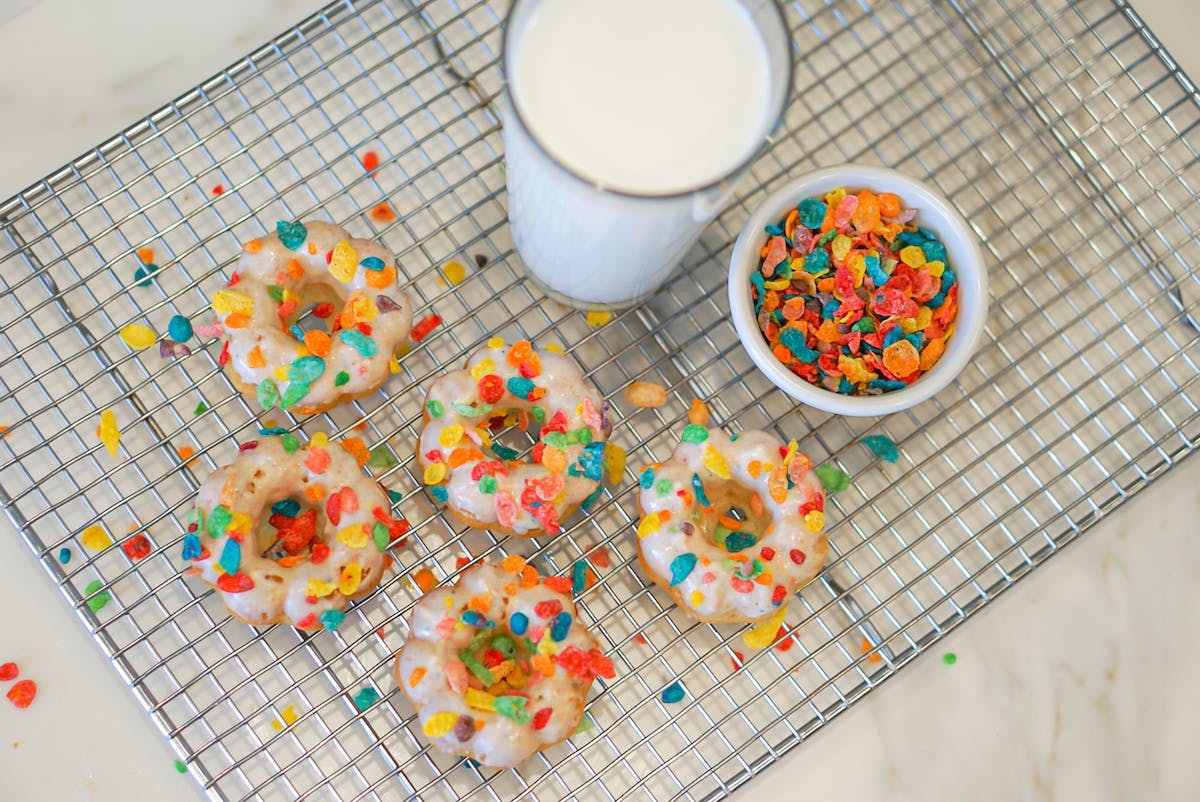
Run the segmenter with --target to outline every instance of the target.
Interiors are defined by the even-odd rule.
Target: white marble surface
[[[1194,459],[1094,528],[1086,537],[816,737],[734,797],[741,800],[804,798],[896,800],[1193,800],[1200,796],[1200,762],[1193,756],[1200,695],[1194,676],[1200,653],[1195,637],[1200,606],[1200,539],[1200,462]],[[112,0],[101,14],[95,0],[0,0],[0,195],[9,195],[231,61],[318,6],[316,0],[206,0],[202,3]],[[35,706],[20,712],[0,700],[0,800],[201,800],[199,786],[173,769],[174,756],[4,520],[0,524],[0,582],[9,603],[0,619],[0,661],[17,660],[42,688]],[[1136,4],[1193,76],[1200,76],[1200,5],[1193,0],[1142,0]],[[937,658],[945,650],[957,653],[958,663],[947,667]],[[19,614],[11,607],[14,598],[34,614]]]

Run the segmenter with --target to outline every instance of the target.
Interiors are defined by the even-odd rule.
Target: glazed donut
[[[596,677],[614,678],[613,663],[599,651],[597,640],[580,621],[566,582],[564,593],[554,587],[553,578],[539,581],[538,573],[519,556],[509,556],[501,563],[480,563],[464,570],[453,587],[436,587],[417,602],[412,615],[409,638],[395,659],[396,682],[415,706],[423,731],[439,751],[471,757],[490,768],[509,768],[571,736],[581,723],[588,690]]]
[[[638,550],[643,571],[657,584],[667,590],[682,609],[696,619],[711,622],[751,622],[770,618],[798,588],[816,576],[825,560],[829,546],[824,532],[824,491],[808,457],[797,451],[795,441],[787,446],[763,431],[749,431],[733,436],[692,423],[684,429],[683,440],[665,463],[648,466],[640,476]]]
[[[469,358],[464,369],[444,374],[430,387],[424,410],[425,424],[417,447],[417,459],[433,495],[467,525],[525,537],[558,533],[563,520],[597,490],[603,475],[604,452],[611,427],[606,418],[606,404],[585,383],[578,365],[563,354],[535,349],[525,340],[508,347],[497,337]],[[532,449],[530,461],[517,460],[518,453],[491,440],[488,423],[512,413],[526,415],[541,426],[539,441]]]
[[[387,546],[407,531],[407,521],[392,519],[387,495],[375,481],[363,473],[355,455],[320,434],[303,446],[290,432],[243,443],[234,462],[213,472],[199,489],[183,543],[183,558],[192,564],[191,572],[217,589],[230,613],[247,624],[262,625],[285,622],[301,629],[337,629],[348,601],[371,592],[379,582],[385,567]]]
[[[389,363],[396,351],[406,344],[412,325],[412,309],[407,295],[399,289],[393,256],[376,242],[351,238],[345,230],[328,222],[280,223],[275,234],[245,243],[234,273],[224,288],[214,293],[210,301],[225,334],[219,361],[235,386],[266,409],[277,405],[301,414],[314,414],[375,391],[387,378]],[[315,314],[331,319],[331,330],[305,331],[287,321],[301,311],[305,300],[330,298],[331,302],[315,306]]]

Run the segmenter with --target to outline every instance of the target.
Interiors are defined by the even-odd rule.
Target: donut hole
[[[528,412],[516,409],[493,408],[486,425],[494,445],[498,445],[500,449],[495,449],[496,455],[511,460],[530,461],[532,448],[539,442],[541,426]]]
[[[755,491],[731,480],[709,481],[703,487],[710,505],[705,506],[698,501],[694,509],[693,523],[708,542],[731,554],[746,552],[757,544],[767,532],[772,520],[761,499]]]
[[[478,630],[467,649],[458,655],[467,666],[471,684],[494,694],[502,693],[512,687],[508,681],[512,671],[521,672],[529,665],[533,652],[526,637],[513,634],[507,625],[497,624],[496,626]]]
[[[269,559],[278,560],[293,557],[309,557],[312,553],[312,545],[320,540],[327,524],[324,509],[303,497],[289,496],[273,501],[255,533],[260,555]]]
[[[286,328],[298,327],[302,332],[318,330],[331,335],[344,304],[343,298],[330,286],[322,282],[312,281],[291,289],[300,299],[293,311],[282,319]]]

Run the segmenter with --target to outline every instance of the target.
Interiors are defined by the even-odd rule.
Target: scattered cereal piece
[[[414,572],[413,579],[417,586],[423,593],[427,593],[437,585],[436,577],[428,567],[423,567]]]
[[[862,443],[878,458],[890,463],[896,463],[899,458],[899,452],[895,443],[889,438],[883,435],[868,435],[862,439]]]
[[[869,663],[880,663],[883,659],[882,655],[876,650],[868,639],[862,637],[861,645],[861,649],[864,655],[866,655]]]
[[[451,286],[459,284],[466,278],[467,270],[464,265],[457,261],[452,260],[444,266],[442,272],[446,280]]]
[[[17,681],[10,689],[5,696],[18,708],[28,708],[33,702],[37,693],[37,686],[35,682],[28,679]]]
[[[388,222],[395,219],[396,215],[388,203],[382,201],[371,210],[370,216],[377,221],[382,222]]]
[[[709,411],[707,405],[699,399],[693,399],[688,415],[688,420],[690,424],[702,427],[706,426],[709,418]]]
[[[588,326],[594,328],[602,327],[610,321],[613,315],[612,311],[601,311],[595,310],[587,312],[586,321]]]
[[[71,551],[68,547],[64,547],[60,549],[58,557],[60,563],[64,565],[68,564],[71,558]]]
[[[379,167],[380,161],[378,154],[372,150],[368,150],[362,156],[361,161],[363,168],[369,173],[374,171]]]
[[[152,347],[157,342],[157,336],[153,330],[146,326],[138,324],[130,324],[120,330],[119,335],[124,342],[131,348],[135,350],[141,350]]]
[[[685,691],[682,685],[678,682],[674,682],[662,691],[661,698],[664,703],[672,704],[682,701],[685,696]]]
[[[145,264],[151,264],[154,260],[154,250],[150,247],[145,247],[137,249],[136,254],[139,260]]]
[[[758,649],[766,648],[776,639],[786,613],[786,607],[781,607],[773,616],[755,625],[743,633],[743,640],[748,647]]]
[[[177,771],[182,774],[186,774],[188,769],[185,763],[179,760],[175,760],[175,767]]]
[[[848,474],[836,466],[831,463],[824,463],[813,470],[821,481],[827,492],[834,492],[845,490],[850,484],[850,478]]]
[[[97,612],[107,605],[111,599],[110,591],[104,590],[105,584],[103,580],[97,579],[89,583],[84,590],[85,594],[91,597],[87,599],[86,603],[93,612]]]
[[[113,544],[113,540],[106,530],[101,525],[93,524],[82,531],[80,539],[85,548],[95,551],[100,551],[107,548]]]
[[[956,663],[957,657],[955,653],[951,652],[946,652],[943,656],[942,660],[945,665],[952,665]]]
[[[18,665],[14,662],[7,662],[0,665],[0,681],[10,681],[17,678],[19,671]]]
[[[420,321],[414,326],[410,335],[411,339],[415,342],[420,342],[442,322],[442,318],[435,314],[431,314]]]
[[[122,542],[121,547],[124,552],[131,560],[135,561],[143,559],[149,555],[152,549],[152,544],[147,536],[139,533],[128,538]]]
[[[96,431],[101,441],[112,456],[117,456],[118,452],[118,445],[121,437],[113,411],[110,409],[102,412],[101,415],[100,425]]]
[[[379,700],[380,696],[377,690],[372,687],[368,686],[361,689],[353,698],[354,704],[359,711],[364,711],[373,705]]]
[[[223,194],[224,188],[222,184],[218,184],[213,187],[211,191],[214,196],[219,196]]]
[[[658,408],[664,406],[667,401],[666,389],[660,384],[645,382],[633,382],[626,388],[625,395],[626,401],[636,407],[643,408]]]

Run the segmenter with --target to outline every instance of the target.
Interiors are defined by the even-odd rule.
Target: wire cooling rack
[[[674,282],[646,305],[593,330],[581,314],[542,300],[525,281],[505,223],[500,127],[491,103],[502,85],[496,61],[502,8],[449,0],[410,6],[392,2],[336,3],[0,206],[0,424],[0,502],[131,689],[214,799],[483,799],[717,799],[812,734],[1193,449],[1200,433],[1193,302],[1200,259],[1196,90],[1129,7],[1113,0],[789,2],[798,60],[797,91],[781,141],[754,166],[745,191],[706,233]],[[878,421],[837,418],[796,406],[756,374],[728,322],[722,293],[731,240],[752,208],[792,172],[847,160],[883,163],[931,180],[964,211],[986,246],[994,295],[985,345],[954,386],[914,410]],[[523,552],[548,573],[589,558],[600,581],[581,596],[581,609],[618,665],[618,679],[595,687],[589,709],[594,728],[508,772],[492,773],[428,751],[389,672],[417,592],[409,577],[421,565],[450,580],[458,557]],[[414,527],[385,586],[353,608],[339,632],[304,635],[283,626],[259,631],[229,619],[215,596],[179,574],[181,526],[198,483],[267,419],[307,432],[353,433],[391,448],[400,462],[376,471]],[[420,316],[436,313],[446,321],[415,348],[381,392],[321,417],[257,416],[218,372],[213,342],[180,360],[127,349],[116,332],[131,321],[163,329],[174,312],[204,321],[207,294],[229,274],[240,244],[281,219],[330,218],[396,251]],[[634,480],[638,467],[669,453],[693,397],[705,398],[728,428],[774,428],[855,477],[830,503],[831,564],[792,604],[780,646],[750,654],[736,628],[695,624],[636,569]],[[563,343],[619,410],[613,438],[631,454],[624,481],[561,536],[526,543],[461,529],[432,507],[413,470],[423,385],[493,335]],[[120,540],[136,529],[154,543],[150,556],[134,561],[119,547],[89,552],[79,535],[98,523]],[[671,391],[667,407],[635,412],[620,401],[632,380],[659,381]],[[902,445],[899,464],[878,464],[858,440],[884,432]],[[116,459],[95,436],[100,410],[112,408],[123,434]],[[439,282],[439,268],[452,259],[472,267],[457,287]],[[141,247],[156,252],[148,287],[134,281]],[[351,696],[369,685],[384,699],[360,713]],[[664,705],[660,691],[678,680],[686,700]],[[384,201],[400,214],[384,223],[367,212]],[[359,164],[366,149],[382,156],[374,176]],[[278,721],[289,706],[299,717],[285,728]]]

